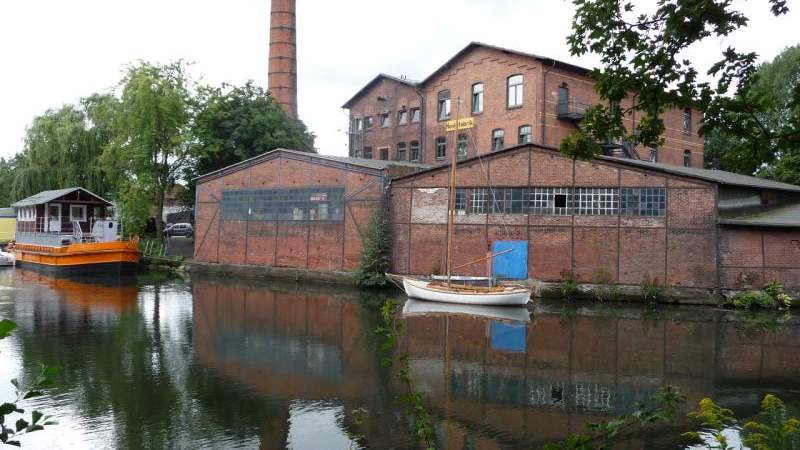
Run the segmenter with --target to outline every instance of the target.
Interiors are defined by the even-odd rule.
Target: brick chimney
[[[268,89],[274,100],[278,102],[290,118],[297,119],[297,70],[296,47],[296,0],[271,0],[270,46],[269,50]]]

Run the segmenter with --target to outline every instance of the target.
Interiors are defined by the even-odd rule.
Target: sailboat
[[[447,233],[447,267],[446,276],[432,275],[425,277],[418,277],[388,274],[389,278],[398,283],[409,297],[428,301],[480,305],[525,305],[530,301],[531,289],[528,285],[496,283],[495,279],[491,277],[453,276],[453,239],[455,215],[455,203],[457,160],[457,148],[452,153],[450,167]],[[452,130],[454,138],[459,122],[459,115],[461,99],[459,97],[455,125]],[[489,256],[458,267],[470,265],[506,252],[504,251]]]

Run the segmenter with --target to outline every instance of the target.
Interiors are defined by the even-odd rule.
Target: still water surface
[[[410,422],[397,398],[405,388],[382,363],[381,341],[373,331],[379,322],[376,306],[388,297],[350,290],[211,278],[160,280],[141,278],[134,284],[113,286],[55,279],[32,271],[0,270],[0,317],[14,319],[21,328],[10,338],[0,342],[0,400],[12,398],[10,378],[32,373],[41,362],[65,367],[47,396],[29,404],[55,416],[60,424],[22,439],[25,448],[209,448],[316,449],[415,448]],[[485,315],[407,310],[401,319],[404,329],[394,353],[408,353],[410,373],[433,419],[440,449],[531,449],[581,430],[585,423],[607,419],[630,410],[666,383],[678,386],[691,405],[708,395],[744,416],[753,416],[764,393],[778,393],[794,410],[800,403],[800,324],[794,317],[752,317],[719,310],[661,307],[654,309],[614,304],[569,307],[555,301],[498,317],[488,310]],[[630,439],[625,448],[682,448],[674,433],[653,432]],[[352,411],[364,408],[363,419]]]

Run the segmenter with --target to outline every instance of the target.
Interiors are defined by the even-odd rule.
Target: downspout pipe
[[[547,76],[551,70],[555,67],[555,62],[554,60],[552,66],[547,67],[547,69],[543,71],[542,84],[542,106],[541,129],[541,145],[547,145],[545,140],[546,136],[546,94]]]
[[[425,153],[426,143],[424,138],[425,136],[425,125],[426,121],[425,114],[425,96],[420,90],[418,86],[415,86],[415,92],[420,100],[419,110],[420,112],[420,136],[419,143],[420,159],[419,163],[425,163],[425,159],[426,151]]]

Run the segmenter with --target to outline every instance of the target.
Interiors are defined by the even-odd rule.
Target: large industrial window
[[[399,161],[405,161],[406,159],[406,143],[398,143],[397,145],[396,156],[396,160]]]
[[[494,151],[503,149],[504,145],[504,130],[500,129],[495,129],[492,133],[492,150]]]
[[[223,191],[221,206],[223,220],[267,221],[274,220],[291,221],[318,220],[343,221],[344,199],[344,188],[305,188]]]
[[[518,144],[524,144],[532,142],[532,126],[528,125],[524,125],[519,127],[518,140]]]
[[[446,138],[441,136],[436,138],[435,145],[435,155],[436,159],[442,159],[446,158]]]
[[[457,156],[459,159],[463,159],[467,157],[468,151],[468,138],[466,134],[459,134],[457,138]]]
[[[576,213],[580,215],[614,215],[618,214],[619,196],[618,188],[576,188],[575,193]]]
[[[487,189],[483,188],[474,188],[469,190],[469,210],[470,214],[486,214],[487,210]]]
[[[493,190],[493,194],[492,202],[493,206],[492,211],[497,214],[522,214],[527,211],[526,198],[528,191],[526,188],[497,188]]]
[[[438,93],[438,120],[445,120],[450,118],[451,110],[451,104],[450,91],[446,90]]]
[[[509,77],[507,81],[508,86],[507,105],[510,108],[523,106],[523,75],[514,75]]]
[[[411,123],[419,123],[421,114],[420,113],[420,108],[411,108],[410,112],[411,118]]]
[[[412,141],[410,144],[410,160],[414,162],[419,162],[421,158],[420,157],[420,149],[419,142],[417,141]]]
[[[483,112],[484,94],[484,87],[483,83],[477,83],[472,86],[472,114],[480,114]]]
[[[552,215],[570,215],[572,206],[572,197],[570,188],[542,188],[539,187],[530,189],[529,196],[529,210],[531,214]]]
[[[666,212],[666,188],[622,188],[620,191],[620,213],[625,216],[664,216]]]
[[[457,215],[462,215],[466,214],[467,197],[466,193],[466,189],[456,189],[454,200],[454,210]]]

